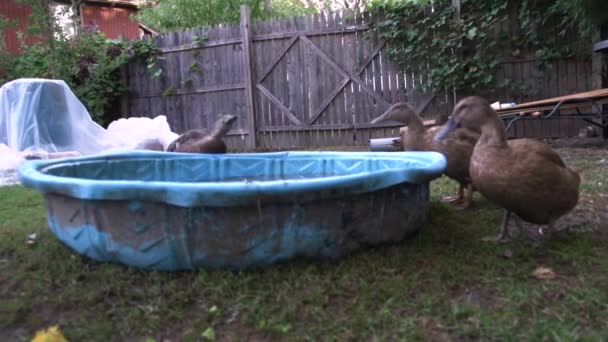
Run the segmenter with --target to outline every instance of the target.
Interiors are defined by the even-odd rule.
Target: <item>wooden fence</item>
[[[371,125],[371,121],[395,102],[407,101],[414,105],[425,119],[447,114],[454,103],[454,94],[449,92],[434,94],[419,90],[428,74],[423,67],[407,73],[401,72],[388,59],[386,43],[369,30],[369,23],[379,19],[366,13],[326,13],[287,20],[250,23],[248,8],[242,8],[240,25],[228,25],[166,34],[155,38],[159,48],[163,73],[158,79],[152,78],[144,62],[131,63],[126,73],[126,81],[130,90],[125,116],[149,116],[166,115],[173,131],[180,132],[193,128],[208,129],[220,113],[231,113],[240,117],[227,138],[230,148],[237,150],[308,148],[343,145],[368,145],[368,139],[397,135],[399,127],[393,124]],[[591,89],[591,62],[571,60],[554,62],[553,71],[542,77],[532,77],[537,72],[534,58],[505,59],[501,61],[502,71],[498,77],[531,84],[532,91],[521,93],[494,91],[487,97],[504,102],[522,102]],[[532,122],[516,124],[514,132],[519,136],[552,136],[577,134],[580,123],[558,120],[556,124]],[[203,44],[197,44],[196,37],[207,37]]]

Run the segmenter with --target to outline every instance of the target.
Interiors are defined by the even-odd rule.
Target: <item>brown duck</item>
[[[237,117],[233,115],[225,114],[219,117],[215,123],[213,130],[209,133],[195,129],[185,132],[168,146],[167,151],[174,152],[201,153],[216,153],[214,154],[226,153],[227,148],[223,140],[223,138],[230,129]]]
[[[467,97],[460,101],[455,107],[450,118],[442,131],[437,134],[437,139],[441,140],[448,136],[447,134],[458,127],[464,127],[481,130],[481,135],[474,149],[470,164],[470,175],[475,188],[490,201],[504,208],[504,213],[498,241],[510,238],[507,226],[512,212],[525,221],[540,225],[546,225],[550,234],[556,221],[575,207],[578,201],[580,178],[579,174],[567,167],[559,156],[548,145],[533,139],[520,139],[507,141],[504,125],[487,101],[480,97]],[[517,221],[521,231],[520,221]],[[545,234],[541,228],[540,233]]]
[[[459,209],[463,209],[471,205],[473,190],[469,173],[469,163],[471,155],[479,134],[469,129],[459,129],[454,131],[443,141],[438,141],[434,139],[435,128],[427,130],[418,114],[408,103],[396,103],[379,117],[372,121],[372,123],[377,123],[385,121],[396,121],[402,123],[407,126],[407,133],[402,135],[402,146],[404,151],[435,151],[443,154],[446,158],[447,162],[447,166],[444,174],[459,183],[459,190],[457,195],[445,197],[443,201],[450,203]],[[468,190],[465,198],[464,190],[465,186]]]

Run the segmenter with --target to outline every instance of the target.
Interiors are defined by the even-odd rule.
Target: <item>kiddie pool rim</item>
[[[33,188],[44,193],[54,193],[87,200],[146,200],[160,202],[183,207],[210,206],[220,207],[250,204],[256,198],[290,196],[305,192],[344,190],[352,194],[369,192],[386,188],[403,182],[422,183],[440,176],[448,163],[442,154],[435,152],[321,152],[299,151],[259,153],[207,154],[172,153],[152,151],[130,151],[128,152],[108,153],[82,157],[45,160],[27,161],[19,167],[19,177],[22,185]],[[140,158],[171,159],[209,158],[214,159],[237,159],[257,157],[265,158],[287,159],[293,156],[313,158],[357,158],[368,159],[373,158],[410,160],[421,163],[405,170],[401,168],[317,178],[269,181],[200,183],[194,182],[100,180],[55,176],[43,172],[47,168],[76,163],[96,161]]]

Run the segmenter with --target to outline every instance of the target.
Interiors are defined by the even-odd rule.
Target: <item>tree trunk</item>
[[[38,0],[37,5],[40,12],[39,14],[41,22],[43,29],[43,34],[47,42],[49,49],[49,70],[52,78],[57,77],[57,67],[56,48],[55,39],[54,35],[56,31],[55,28],[55,21],[54,14],[51,10],[51,5],[49,0]]]

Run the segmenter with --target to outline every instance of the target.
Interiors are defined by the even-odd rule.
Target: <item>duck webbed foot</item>
[[[459,210],[463,210],[471,206],[472,202],[473,192],[473,187],[472,183],[468,183],[470,184],[467,184],[467,189],[462,201],[454,206],[455,208]]]
[[[503,214],[503,218],[500,230],[499,235],[495,237],[487,237],[482,239],[482,240],[487,241],[506,242],[511,240],[511,238],[508,227],[509,217],[510,219],[511,212],[505,209]]]
[[[467,184],[467,191],[465,197],[464,186],[461,184],[459,187],[458,193],[456,195],[443,197],[441,202],[448,203],[453,207],[458,210],[463,210],[467,208],[471,205],[472,201],[472,195],[473,193],[472,188],[472,184]]]
[[[469,199],[465,198],[461,200],[457,202],[450,203],[451,206],[457,210],[463,210],[471,206],[471,202]]]
[[[458,193],[455,195],[447,196],[443,197],[441,201],[445,203],[455,203],[462,202],[464,198],[464,186],[461,184],[460,183]]]
[[[525,229],[520,226],[520,231],[522,236],[524,235],[529,239],[537,241],[548,240],[552,238],[556,232],[554,229],[555,221],[553,221],[548,223],[547,227],[542,227],[531,229]]]
[[[455,202],[462,201],[463,197],[462,197],[458,195],[452,195],[450,196],[446,196],[441,199],[442,202],[447,203],[451,203]]]

